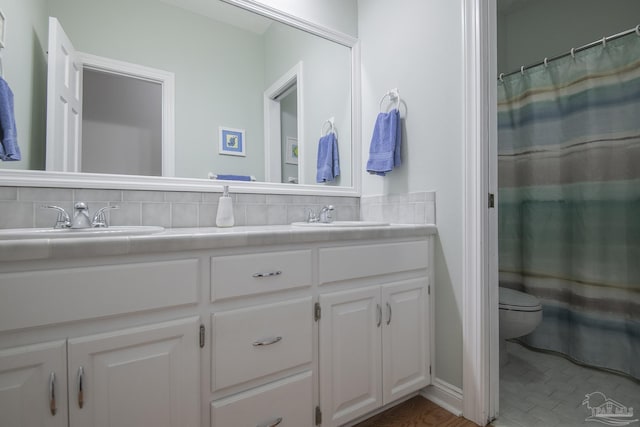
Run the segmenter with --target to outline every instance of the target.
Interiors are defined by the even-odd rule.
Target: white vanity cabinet
[[[15,427],[67,427],[68,423],[67,404],[67,388],[66,341],[49,342],[0,350],[0,425]]]
[[[312,285],[314,284],[313,251],[310,247],[299,247],[292,250],[266,251],[211,257],[211,299],[215,307],[211,316],[211,391],[214,396],[210,404],[211,427],[250,426],[310,427],[314,425],[314,348],[314,330]]]
[[[91,239],[49,244],[28,258],[35,241],[16,247],[0,241],[0,425],[10,427],[267,427],[348,426],[367,414],[407,397],[430,383],[431,337],[432,232],[427,227],[410,226],[328,231],[285,229],[279,226],[270,233],[263,228],[233,230],[218,236],[195,231],[129,240],[105,238],[91,244]]]
[[[200,394],[198,330],[199,318],[194,317],[68,340],[69,398],[70,426],[123,427],[154,426],[178,427],[199,425],[199,403]]]
[[[0,425],[16,427],[51,426],[88,427],[135,427],[146,425],[173,427],[200,427],[200,352],[199,337],[200,317],[195,309],[201,287],[198,258],[152,257],[90,259],[78,262],[35,262],[14,265],[1,264],[0,277]]]
[[[199,425],[199,349],[197,345],[198,317],[178,320],[72,339],[18,347],[0,351],[0,410],[2,425],[20,427],[47,426],[74,426],[134,427],[144,425],[180,427]]]
[[[328,277],[354,289],[320,294],[319,303],[321,312],[319,331],[320,400],[324,426],[339,426],[397,400],[430,384],[430,334],[428,310],[430,289],[429,284],[429,248],[427,242],[409,242],[398,244],[326,249],[325,257],[321,251],[321,277]],[[388,271],[402,272],[406,279],[374,285],[381,280],[367,273],[373,269],[380,269],[380,263],[391,264]],[[362,252],[371,256],[371,268],[356,260]]]

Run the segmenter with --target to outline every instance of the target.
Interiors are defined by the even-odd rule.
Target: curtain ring
[[[640,36],[640,23],[638,26],[637,24],[635,31],[638,36]]]
[[[522,65],[520,71],[522,76],[523,75],[524,77],[524,65]]]
[[[606,47],[606,41],[607,43],[606,37],[603,37],[602,40],[602,44],[603,48]]]
[[[575,48],[571,48],[571,52],[570,50],[572,58],[575,59]]]
[[[499,76],[499,80],[502,82],[504,82],[503,77],[504,77],[504,73],[500,73]]]
[[[545,57],[543,63],[545,68],[549,67],[548,66],[548,59],[549,58]]]

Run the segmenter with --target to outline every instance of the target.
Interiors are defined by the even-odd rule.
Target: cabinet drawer
[[[312,375],[310,371],[301,374],[218,401],[214,401],[211,405],[211,417],[212,427],[261,427],[272,426],[279,420],[278,427],[309,427],[313,426]]]
[[[270,253],[259,253],[229,256],[211,257],[211,300],[213,301],[247,295],[251,295],[311,286],[312,275],[311,266],[311,250],[302,250]]]
[[[124,264],[0,274],[0,331],[66,322],[189,304],[196,304],[198,300],[199,268],[199,259],[184,259],[159,262]]]
[[[232,385],[238,384],[311,362],[312,358],[312,300],[310,297],[286,302],[212,314],[212,321],[212,365],[212,391],[216,391]]]
[[[428,240],[419,241],[329,248],[320,249],[319,260],[319,266],[320,284],[352,279],[426,268],[428,267],[429,253]]]

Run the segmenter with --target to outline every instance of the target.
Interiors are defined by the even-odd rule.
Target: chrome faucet
[[[92,227],[99,228],[106,228],[109,226],[106,218],[105,211],[112,209],[119,209],[119,206],[106,206],[96,211],[92,219]]]
[[[335,209],[332,205],[328,205],[323,207],[322,208],[319,215],[319,222],[324,223],[331,223],[333,222],[333,218],[331,214]]]
[[[53,228],[55,229],[68,228],[75,229],[98,228],[104,228],[108,227],[105,212],[110,209],[118,209],[118,206],[108,206],[101,208],[90,218],[87,204],[83,202],[77,202],[74,206],[74,214],[72,220],[64,209],[58,206],[50,205],[41,206],[43,208],[56,210],[58,214],[56,221]]]
[[[62,208],[58,206],[50,205],[46,205],[41,208],[56,210],[58,213],[56,221],[53,227],[55,229],[70,228],[71,224],[70,218],[66,211]]]
[[[74,206],[74,213],[70,228],[73,229],[77,229],[92,228],[91,220],[89,217],[87,204],[83,202],[77,202]]]

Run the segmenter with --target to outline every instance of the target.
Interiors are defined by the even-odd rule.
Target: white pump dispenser
[[[233,212],[232,199],[229,193],[229,186],[225,185],[223,195],[219,199],[218,210],[217,208],[216,225],[219,227],[232,227],[234,224],[234,216]]]

